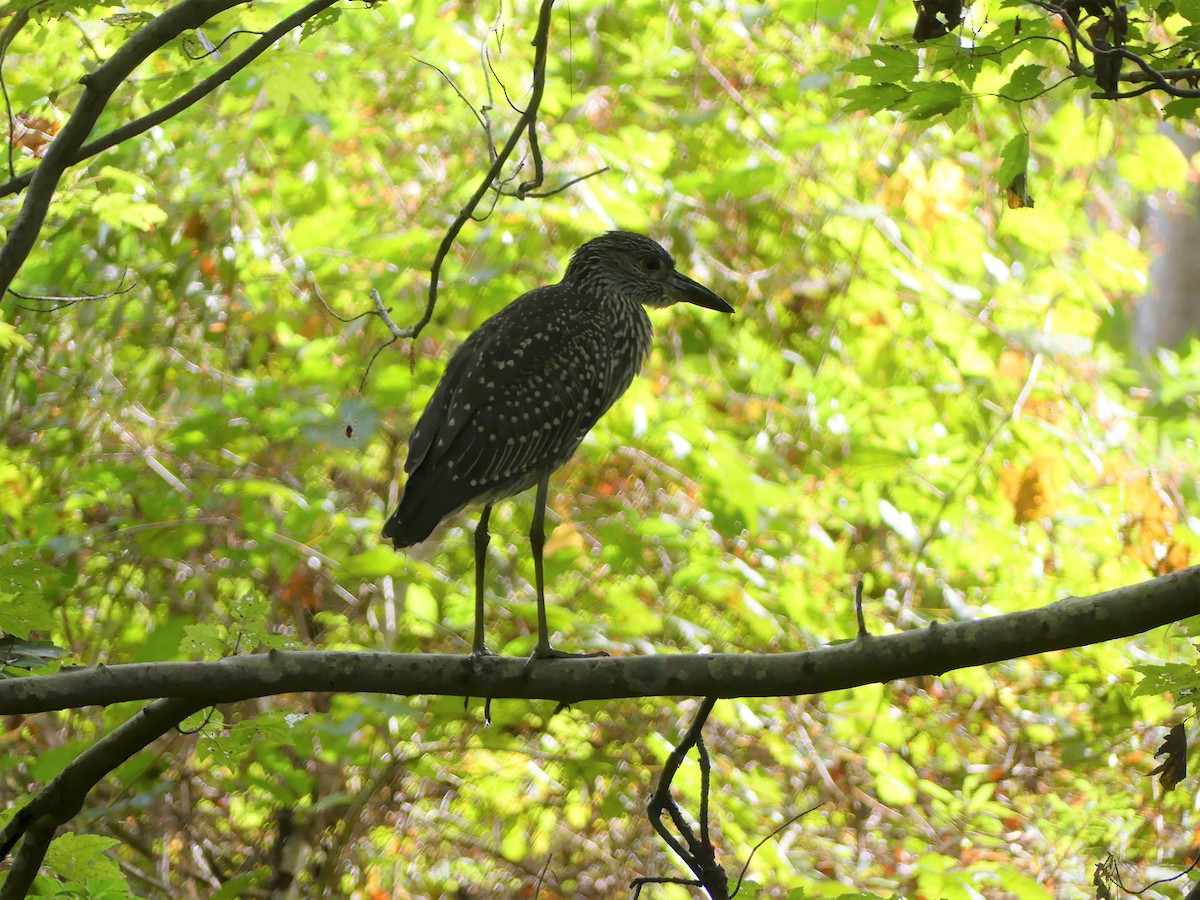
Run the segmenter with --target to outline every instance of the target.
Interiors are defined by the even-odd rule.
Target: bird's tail
[[[382,529],[382,537],[390,541],[397,550],[414,545],[427,539],[438,523],[438,520],[428,521],[426,517],[411,514],[415,511],[406,510],[402,500],[400,507],[387,520]]]
[[[382,537],[390,541],[397,550],[425,541],[445,516],[452,511],[442,508],[443,504],[436,502],[436,492],[431,484],[417,473],[410,477],[404,489],[398,508],[387,520],[382,530]]]

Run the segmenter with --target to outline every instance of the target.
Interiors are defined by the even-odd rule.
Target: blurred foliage
[[[656,315],[656,348],[642,376],[552,483],[547,573],[552,628],[563,645],[628,654],[797,650],[854,635],[853,582],[864,575],[870,628],[879,633],[1039,606],[1186,567],[1197,552],[1199,342],[1141,361],[1129,352],[1130,307],[1146,287],[1147,247],[1138,230],[1153,191],[1181,191],[1193,167],[1159,135],[1151,99],[1112,104],[1055,91],[1017,106],[998,96],[1002,84],[1033,81],[1024,55],[990,62],[971,93],[945,79],[933,99],[899,117],[860,100],[879,66],[917,78],[918,50],[887,45],[913,28],[910,5],[575,3],[557,9],[540,134],[551,187],[607,164],[611,171],[540,202],[504,199],[452,249],[434,322],[412,346],[391,346],[357,388],[385,329],[364,313],[378,288],[401,326],[419,317],[435,247],[489,160],[477,118],[429,60],[505,135],[526,93],[534,6],[400,2],[340,9],[281,43],[219,92],[158,129],[71,170],[16,288],[29,295],[121,294],[70,305],[8,297],[0,306],[0,619],[8,677],[98,663],[212,658],[271,647],[467,652],[472,610],[471,515],[404,556],[380,546],[378,529],[397,496],[406,437],[456,342],[524,289],[556,279],[575,246],[608,227],[643,231],[669,242],[682,268],[739,307],[730,319],[684,308]],[[586,704],[553,716],[551,703],[494,702],[488,728],[480,705],[450,698],[316,695],[272,698],[213,710],[117,769],[53,848],[38,896],[265,896],[283,833],[303,835],[298,894],[349,897],[621,897],[633,876],[679,873],[645,820],[644,800],[695,704],[664,699]],[[747,872],[760,896],[1053,897],[1089,893],[1094,866],[1113,853],[1128,885],[1183,870],[1199,833],[1191,781],[1165,796],[1150,776],[1156,750],[1197,684],[1194,621],[1129,641],[814,697],[721,701],[705,733],[714,764],[713,837],[729,870],[798,811],[824,805],[762,843]],[[10,46],[3,64],[12,107],[50,139],[81,93],[76,79],[126,40],[135,17],[156,3],[44,6]],[[92,742],[137,711],[132,705],[2,720],[0,822]],[[535,625],[526,496],[494,513],[487,630],[494,650],[527,654]],[[253,38],[238,34],[213,55],[189,38],[142,66],[100,122],[104,131],[174,98]],[[210,45],[236,29],[265,29],[288,9],[259,1],[205,27]],[[1011,210],[1001,174],[1026,172],[1035,207]],[[685,765],[676,788],[694,811],[700,776]],[[35,141],[13,148],[17,172],[34,166]],[[0,200],[8,222],[21,197]]]

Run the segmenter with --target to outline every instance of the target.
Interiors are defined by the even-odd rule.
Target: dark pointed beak
[[[670,292],[676,300],[688,303],[712,310],[728,314],[735,311],[733,307],[718,295],[706,287],[677,271],[672,273],[670,283]]]

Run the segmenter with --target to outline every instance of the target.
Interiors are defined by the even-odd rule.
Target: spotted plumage
[[[477,589],[476,655],[486,655],[482,629],[482,574],[491,504],[537,485],[539,489],[531,541],[534,545],[539,605],[539,641],[536,656],[564,655],[550,648],[545,630],[541,567],[542,522],[548,476],[570,459],[589,430],[630,385],[651,348],[652,328],[644,306],[660,307],[683,301],[724,312],[734,311],[721,297],[676,271],[673,258],[647,236],[614,231],[583,244],[574,255],[561,282],[526,293],[480,326],[453,355],[410,439],[405,469],[409,476],[399,508],[385,523],[383,535],[399,549],[425,540],[442,520],[471,502],[484,504],[476,539]]]

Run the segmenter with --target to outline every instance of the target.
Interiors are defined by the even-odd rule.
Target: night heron
[[[611,232],[584,243],[574,254],[560,283],[531,290],[482,324],[454,354],[411,436],[405,470],[409,475],[398,510],[387,520],[382,533],[398,549],[425,541],[442,520],[471,503],[484,504],[475,535],[475,621],[472,657],[492,655],[484,643],[484,572],[491,505],[536,485],[535,509],[529,536],[534,557],[539,639],[531,659],[603,655],[561,651],[550,647],[545,609],[543,561],[545,508],[550,475],[570,459],[589,430],[630,385],[651,349],[652,325],[643,307],[666,307],[681,301],[729,314],[734,308],[712,291],[677,271],[669,253],[653,240],[635,233]]]

